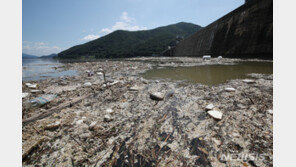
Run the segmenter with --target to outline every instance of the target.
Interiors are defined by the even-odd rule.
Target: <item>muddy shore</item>
[[[122,61],[108,61],[76,63],[65,64],[64,69],[77,70],[78,76],[23,82],[23,92],[29,93],[23,100],[23,123],[22,132],[23,166],[145,166],[260,166],[273,166],[273,75],[251,74],[245,78],[250,80],[234,80],[215,86],[209,86],[181,81],[149,80],[142,78],[141,73],[153,68],[153,66],[190,66],[214,64],[232,64],[241,61],[263,61],[261,60],[220,59],[215,58],[204,62],[201,58],[133,58]],[[44,95],[45,94],[54,94],[58,96],[44,106],[35,108],[25,107],[28,100]],[[208,110],[222,113],[222,118],[218,119],[209,114]],[[33,84],[37,84],[36,88],[30,88],[25,84],[29,82]],[[47,116],[38,118],[42,113]],[[152,98],[157,95],[161,97]]]

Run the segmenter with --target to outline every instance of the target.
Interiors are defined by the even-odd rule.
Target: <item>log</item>
[[[86,95],[84,96],[83,96],[76,98],[71,101],[63,103],[58,106],[54,107],[50,109],[44,113],[39,114],[35,116],[33,116],[22,121],[23,124],[25,124],[36,121],[37,120],[45,118],[51,115],[57,111],[61,111],[60,110],[69,106],[77,103],[86,98],[90,96],[91,95]]]
[[[42,137],[40,138],[34,142],[33,142],[30,144],[23,146],[22,159],[26,158],[34,148],[35,148],[40,144],[47,138],[44,137]]]

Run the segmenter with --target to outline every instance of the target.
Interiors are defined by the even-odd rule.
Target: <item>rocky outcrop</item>
[[[245,4],[221,18],[182,41],[174,48],[172,50],[168,50],[162,55],[169,56],[189,56],[200,57],[207,54],[214,56],[232,57],[241,58],[254,58],[273,59],[273,0],[248,0]]]

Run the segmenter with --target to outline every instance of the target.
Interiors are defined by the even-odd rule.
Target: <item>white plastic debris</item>
[[[209,111],[207,110],[212,110],[214,107],[214,105],[212,104],[210,104],[206,106],[206,110]]]
[[[108,122],[111,121],[112,121],[112,120],[111,116],[106,114],[104,117],[104,121]]]
[[[211,55],[205,55],[204,54],[203,59],[211,59]]]
[[[137,85],[135,85],[129,88],[131,89],[128,90],[133,91],[139,91],[143,89],[144,88]]]
[[[212,117],[216,119],[221,120],[222,118],[222,114],[223,116],[222,112],[221,112],[217,110],[212,110],[208,111],[208,114]]]
[[[106,113],[110,114],[114,113],[114,109],[113,111],[111,108],[107,108],[109,109],[106,109]]]
[[[150,98],[153,100],[160,101],[164,99],[164,94],[160,92],[154,92],[150,93]]]
[[[93,85],[89,82],[88,82],[84,83],[85,88],[86,87],[89,87]]]
[[[269,114],[273,114],[273,110],[269,109],[271,110],[267,110],[267,111]]]
[[[252,84],[253,83],[257,83],[253,80],[249,79],[246,79],[242,81],[245,83]]]
[[[31,93],[40,93],[42,91],[40,90],[30,90]]]
[[[28,96],[30,94],[28,93],[22,93],[22,98],[24,98]]]
[[[230,92],[234,92],[236,89],[229,87],[230,88],[225,88],[225,91]]]
[[[30,88],[37,88],[37,84],[26,83],[25,85]]]
[[[116,84],[120,82],[118,81],[112,81],[114,82],[107,84],[111,86]]]

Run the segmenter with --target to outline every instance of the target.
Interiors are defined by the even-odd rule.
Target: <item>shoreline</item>
[[[272,75],[256,74],[250,75],[256,83],[245,83],[242,79],[238,79],[214,86],[190,83],[182,81],[148,80],[142,78],[140,74],[151,69],[156,65],[169,67],[217,64],[230,64],[245,61],[260,61],[273,62],[268,60],[249,59],[245,60],[225,58],[221,59],[213,58],[208,61],[203,61],[202,58],[152,57],[148,58],[130,58],[125,61],[110,60],[97,62],[66,63],[63,68],[67,70],[76,70],[79,75],[73,77],[53,78],[37,81],[23,81],[23,92],[28,92],[32,90],[26,86],[25,82],[37,84],[38,93],[32,93],[23,99],[23,104],[28,100],[43,94],[57,94],[57,98],[41,108],[27,110],[23,110],[23,120],[33,117],[79,97],[88,96],[79,102],[68,107],[59,109],[47,117],[23,125],[23,166],[38,165],[56,165],[63,166],[80,165],[95,166],[120,165],[124,164],[136,166],[140,164],[165,166],[228,166],[238,166],[254,164],[258,166],[272,166],[273,144],[273,114],[269,111],[273,109],[273,82]],[[264,157],[247,160],[221,160],[221,156],[229,154],[233,155],[244,154],[264,155]],[[207,113],[206,108],[209,104],[213,104],[214,108],[223,114],[221,120],[216,120]],[[150,98],[151,93],[161,92],[164,96],[162,101],[156,101]],[[102,74],[98,71],[105,71],[107,83],[105,83]],[[235,88],[231,92],[227,88]],[[94,73],[90,77],[89,73]]]

